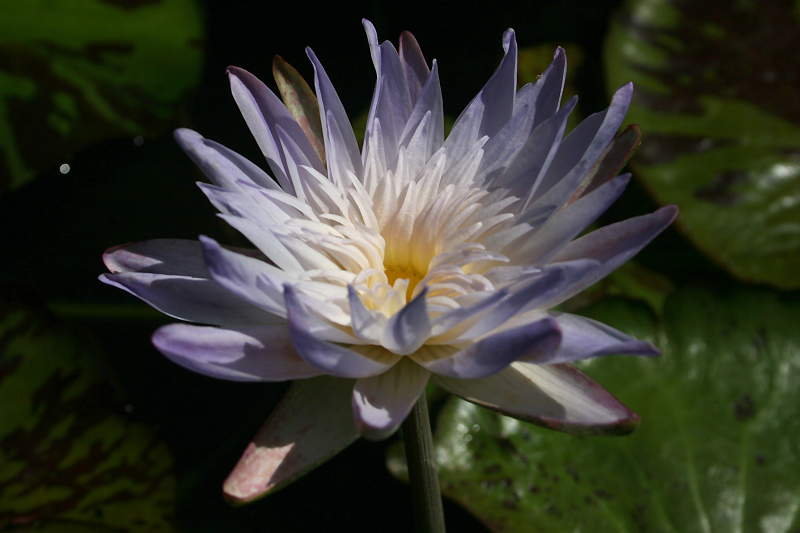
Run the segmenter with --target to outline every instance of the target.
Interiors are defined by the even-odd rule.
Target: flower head
[[[110,271],[101,280],[129,291],[170,316],[202,325],[174,324],[160,328],[153,336],[154,345],[171,360],[195,371],[222,379],[265,381],[297,380],[225,484],[233,499],[248,500],[294,478],[360,436],[376,439],[388,437],[399,427],[429,380],[468,400],[552,428],[581,433],[630,430],[639,418],[568,362],[608,354],[657,355],[655,348],[602,324],[549,309],[602,278],[640,250],[675,218],[674,206],[603,228],[573,240],[622,193],[630,176],[608,177],[621,163],[609,153],[633,93],[630,83],[617,91],[608,109],[587,118],[566,137],[563,130],[577,99],[560,106],[566,66],[563,49],[537,82],[516,90],[517,47],[512,29],[503,34],[504,57],[496,72],[460,116],[445,140],[438,63],[428,66],[413,35],[403,33],[398,52],[390,42],[379,43],[372,24],[364,22],[377,80],[361,151],[331,80],[310,49],[319,114],[312,114],[308,89],[294,78],[282,78],[288,107],[256,77],[236,67],[228,70],[233,95],[268,164],[272,176],[238,154],[189,130],[177,130],[177,141],[213,183],[199,185],[224,219],[251,241],[257,250],[231,249],[203,236],[199,242],[156,240],[110,249],[104,257]]]

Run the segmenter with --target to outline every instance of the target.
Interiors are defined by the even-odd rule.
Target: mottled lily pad
[[[120,404],[113,401],[112,391],[98,370],[96,348],[92,340],[74,331],[40,307],[10,293],[7,287],[0,288],[0,466],[0,531],[33,529],[55,533],[77,532],[171,532],[175,501],[171,454],[150,429],[129,420]]]
[[[175,105],[199,79],[202,63],[202,22],[199,9],[193,0],[6,0],[0,3],[0,191],[16,188],[43,171],[67,161],[72,154],[99,140],[124,135],[131,136],[153,133],[164,127],[175,111]]]
[[[627,437],[576,437],[552,432],[502,416],[457,399],[449,400],[439,418],[435,439],[443,492],[462,504],[494,531],[514,532],[725,533],[793,533],[800,528],[800,418],[800,329],[800,300],[785,301],[770,291],[739,290],[720,296],[701,289],[684,289],[667,298],[663,319],[658,319],[642,304],[614,298],[588,307],[585,314],[659,345],[664,354],[658,360],[617,356],[593,360],[581,367],[642,416],[641,426]],[[396,456],[388,462],[394,471],[402,474],[402,463]]]
[[[800,31],[798,3],[787,0],[767,2],[731,1],[688,2],[676,0],[631,0],[612,23],[605,52],[609,90],[631,80],[637,89],[627,119],[641,125],[643,135],[642,147],[633,159],[633,167],[659,202],[680,206],[679,226],[710,257],[738,277],[787,289],[800,287],[800,91]]]

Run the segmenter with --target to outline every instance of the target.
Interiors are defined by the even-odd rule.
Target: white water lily
[[[319,118],[300,105],[287,106],[258,79],[238,67],[228,69],[233,95],[268,164],[272,177],[238,154],[187,129],[175,132],[178,142],[213,183],[199,185],[226,221],[243,234],[258,250],[231,250],[204,236],[199,241],[155,240],[114,248],[106,252],[104,282],[123,288],[170,316],[199,325],[181,323],[164,326],[153,335],[154,345],[172,361],[203,374],[230,380],[275,381],[296,380],[225,484],[226,495],[237,501],[249,500],[292,480],[360,436],[381,440],[396,431],[430,380],[467,400],[546,427],[578,433],[624,432],[634,428],[638,417],[568,362],[608,354],[657,355],[657,349],[600,323],[548,310],[597,281],[638,252],[676,217],[674,206],[603,228],[573,240],[624,191],[629,175],[606,179],[607,155],[630,102],[632,85],[619,88],[608,109],[589,117],[564,138],[565,123],[577,100],[560,105],[567,61],[561,48],[540,80],[517,91],[517,47],[512,29],[503,34],[504,59],[493,76],[465,109],[445,140],[438,63],[429,67],[410,33],[401,35],[399,53],[389,41],[380,44],[372,24],[364,22],[377,80],[361,151],[337,93],[314,53],[307,50],[314,67]]]

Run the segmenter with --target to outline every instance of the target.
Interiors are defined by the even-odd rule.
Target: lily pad
[[[716,295],[701,289],[683,289],[667,298],[663,319],[658,319],[642,304],[620,299],[607,299],[586,309],[585,314],[655,343],[664,352],[658,360],[617,356],[592,360],[581,367],[642,416],[641,426],[627,437],[576,437],[552,432],[496,414],[455,398],[449,400],[440,416],[435,441],[443,492],[463,505],[494,531],[514,532],[725,533],[790,533],[800,529],[800,417],[798,411],[800,404],[800,300],[783,301],[776,293],[763,290],[740,290]],[[396,456],[388,462],[395,473],[401,474],[403,466]]]
[[[96,348],[92,339],[74,331],[37,305],[28,303],[27,297],[14,294],[6,287],[0,288],[0,457],[0,530],[24,530],[35,525],[36,531],[60,532],[171,532],[175,501],[171,454],[151,430],[128,419],[121,405],[113,401],[113,392],[99,372]]]
[[[631,165],[660,203],[680,205],[679,227],[710,257],[738,277],[785,289],[800,288],[800,99],[796,98],[800,90],[800,31],[798,3],[790,1],[767,2],[729,1],[688,2],[675,0],[631,0],[611,24],[605,52],[609,90],[631,80],[637,86],[627,120],[640,124],[643,132],[642,146]]]
[[[200,11],[194,0],[6,0],[0,4],[0,192],[18,187],[39,173],[66,161],[77,151],[105,138],[153,134],[163,128],[175,112],[176,104],[199,80],[202,64],[202,21]]]

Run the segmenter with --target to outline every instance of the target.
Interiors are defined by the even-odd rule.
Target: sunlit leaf
[[[696,289],[679,291],[667,300],[663,319],[659,320],[642,305],[619,299],[605,300],[587,309],[587,315],[657,344],[664,354],[658,360],[623,356],[596,359],[581,367],[643,417],[639,428],[627,437],[576,437],[549,431],[499,415],[457,399],[450,399],[438,420],[436,443],[443,492],[469,509],[494,531],[514,532],[725,533],[792,533],[800,528],[800,431],[800,328],[800,300],[785,301],[769,291],[738,290],[722,295]],[[389,463],[394,472],[402,473],[403,464],[396,455]]]
[[[699,247],[736,276],[785,288],[800,288],[800,98],[800,54],[800,31],[797,2],[736,2],[717,0],[706,2],[679,2],[675,0],[631,0],[612,24],[606,47],[607,85],[610,90],[632,80],[637,88],[627,120],[640,124],[644,133],[642,147],[633,159],[633,167],[659,202],[681,206],[678,224]]]
[[[171,517],[174,512],[174,482],[170,452],[149,429],[128,419],[120,405],[112,401],[112,391],[101,375],[95,345],[91,339],[71,329],[47,312],[2,287],[0,291],[0,483],[0,529],[36,525],[36,531],[69,532],[172,532]]]
[[[144,135],[160,130],[174,113],[176,104],[198,80],[202,63],[202,24],[199,10],[193,0],[6,0],[0,3],[0,191],[20,186],[38,173],[69,160],[71,155],[90,144],[109,137]]]

